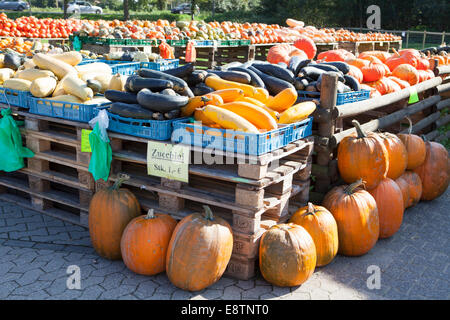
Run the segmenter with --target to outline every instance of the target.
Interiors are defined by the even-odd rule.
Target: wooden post
[[[423,50],[425,47],[426,35],[426,31],[424,31],[423,41],[422,48]]]
[[[441,45],[444,45],[445,39],[445,30],[444,32],[443,30],[442,35]]]
[[[406,48],[408,48],[409,38],[409,29],[406,34]]]

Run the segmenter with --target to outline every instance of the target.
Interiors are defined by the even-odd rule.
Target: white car
[[[100,7],[91,5],[89,2],[83,1],[76,1],[74,2],[70,2],[68,6],[67,12],[70,13],[89,13],[102,14],[103,12],[102,8]]]

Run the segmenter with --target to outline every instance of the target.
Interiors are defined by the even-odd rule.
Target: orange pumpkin
[[[317,257],[317,266],[324,266],[328,264],[333,260],[337,253],[339,240],[338,239],[338,231],[336,222],[332,214],[325,208],[321,206],[316,206],[308,202],[308,206],[298,209],[289,220],[288,222],[303,226],[313,239],[315,245]]]
[[[387,173],[387,177],[392,179],[396,179],[404,173],[406,169],[407,163],[407,159],[408,155],[405,147],[401,140],[395,135],[387,132],[378,135],[382,140],[387,150],[389,161],[388,159],[389,164]]]
[[[295,55],[295,56],[299,56],[303,59],[301,60],[305,60],[308,58],[305,52],[294,47],[288,44],[279,44],[274,46],[269,49],[267,56],[267,61],[274,64],[279,64],[277,63],[282,62],[288,64],[289,64],[290,58]]]
[[[416,168],[422,164],[425,160],[426,154],[426,147],[424,142],[419,136],[412,134],[398,134],[398,136],[403,143],[406,148],[408,155],[407,170],[412,170]]]
[[[212,211],[208,206],[204,206],[205,214],[195,213],[187,216],[178,223],[172,235],[167,252],[166,261],[166,272],[169,279],[174,285],[184,290],[195,291],[201,290],[213,284],[219,280],[223,274],[227,266],[231,256],[233,245],[233,237],[230,225],[224,220],[218,217],[214,217]]]
[[[410,85],[408,82],[398,78],[394,76],[390,76],[387,78],[393,81],[399,85],[400,89],[403,89],[411,86]]]
[[[371,189],[377,186],[380,181],[385,178],[389,165],[389,156],[383,142],[377,134],[372,132],[366,134],[362,130],[358,122],[354,119],[352,122],[356,129],[357,133],[346,137],[339,143],[337,156],[338,158],[338,166],[340,174],[344,181],[351,184],[360,178],[362,178],[367,188]]]
[[[410,85],[414,85],[418,83],[419,83],[419,74],[416,68],[408,64],[402,64],[398,66],[393,70],[392,75],[402,80],[407,81]]]
[[[134,218],[140,215],[141,211],[139,203],[136,197],[128,190],[120,187],[123,182],[130,178],[122,174],[112,187],[99,190],[93,197],[90,203],[89,210],[89,231],[92,244],[97,253],[101,256],[108,259],[116,260],[121,258],[121,253],[120,244],[123,232],[129,222]]]
[[[327,193],[323,201],[323,206],[329,210],[333,215],[336,221],[338,228],[339,246],[338,253],[349,256],[359,256],[364,254],[371,250],[376,243],[379,236],[379,221],[377,205],[375,200],[370,193],[361,188],[363,184],[361,179],[350,185],[346,185],[335,187]]]
[[[176,220],[166,214],[155,214],[151,208],[146,215],[142,215],[133,219],[127,226],[123,233],[121,241],[121,249],[123,262],[129,269],[136,273],[144,275],[154,275],[159,273],[165,271],[165,267],[167,248],[173,231],[176,225]]]
[[[308,58],[309,59],[313,59],[315,56],[317,51],[317,47],[312,39],[304,35],[300,35],[293,45],[297,48],[305,52]]]
[[[367,66],[362,67],[361,69],[363,76],[363,81],[366,82],[372,82],[377,81],[384,77],[386,75],[386,71],[383,65],[375,63],[372,63]]]
[[[384,77],[379,80],[374,82],[368,83],[366,84],[374,88],[382,95],[383,95],[395,92],[401,90],[401,87],[394,81],[386,77]]]
[[[403,196],[400,188],[392,179],[386,178],[380,182],[380,184],[375,188],[369,191],[375,200],[377,205],[379,220],[379,238],[388,238],[395,234],[399,229],[402,223],[404,210]]]
[[[391,54],[385,51],[366,51],[361,53],[360,53],[358,57],[359,58],[363,59],[365,57],[369,56],[373,56],[377,58],[383,63],[385,63],[387,59],[391,58]]]
[[[420,178],[415,172],[411,171],[407,171],[399,177],[395,181],[401,190],[402,191],[404,206],[406,208],[412,207],[419,202],[422,194],[422,183]]]
[[[305,282],[313,273],[316,266],[316,251],[314,241],[307,231],[302,227],[292,223],[284,224],[275,225],[265,232],[260,240],[259,257],[259,266],[261,273],[265,280],[274,285],[282,287],[291,286],[297,286]]]
[[[444,146],[441,143],[425,141],[426,149],[426,157],[424,162],[418,167],[414,169],[414,172],[419,175],[422,182],[422,193],[421,200],[432,200],[443,194],[446,190],[449,184],[450,179],[448,165],[448,152]]]
[[[351,70],[346,74],[352,76],[360,83],[364,82],[363,81],[363,76],[362,71],[358,68],[352,65],[349,65],[349,69]]]

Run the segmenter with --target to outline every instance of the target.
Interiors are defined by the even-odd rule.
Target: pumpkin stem
[[[368,136],[363,132],[363,131],[361,127],[361,126],[358,121],[354,119],[353,121],[352,119],[352,124],[355,128],[357,133],[357,137],[360,138],[364,138]]]
[[[154,213],[154,209],[149,209],[145,218],[146,220],[148,219],[152,219],[156,218],[156,217]]]
[[[412,127],[413,125],[411,120],[409,116],[407,116],[406,119],[408,120],[409,124],[408,134],[411,135],[412,133]]]
[[[316,210],[314,206],[311,202],[308,202],[307,207],[308,205],[308,208],[305,214],[306,215],[313,214],[317,211]]]
[[[205,205],[203,205],[204,210],[205,214],[205,218],[208,220],[214,221],[214,217],[212,211],[209,206]]]
[[[122,183],[130,179],[130,176],[126,174],[121,173],[118,175],[118,179],[115,182],[113,186],[111,188],[112,190],[116,190],[119,189]]]
[[[427,142],[428,140],[426,136],[427,135],[422,134],[421,137],[424,142]]]
[[[353,194],[354,191],[359,187],[364,184],[362,179],[360,177],[360,179],[353,183],[347,186],[344,190],[345,193],[349,195]]]

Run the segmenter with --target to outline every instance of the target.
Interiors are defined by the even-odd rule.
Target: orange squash
[[[223,103],[227,103],[235,101],[240,99],[240,98],[244,97],[244,91],[241,89],[235,88],[231,88],[233,89],[225,89],[219,90],[212,92],[212,93],[221,97],[223,101]]]
[[[290,107],[296,102],[297,98],[297,91],[294,89],[290,88],[286,88],[280,92],[275,96],[269,99],[267,103],[267,106],[272,109],[279,112],[283,112],[284,111]]]

